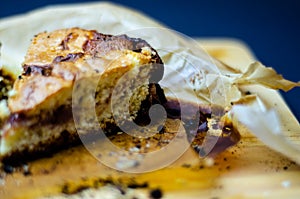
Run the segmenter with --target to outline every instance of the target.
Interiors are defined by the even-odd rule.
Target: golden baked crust
[[[160,63],[153,68],[153,71],[159,71],[154,74],[157,79],[161,78],[163,73],[162,62],[155,51],[145,41],[138,39],[131,39],[126,36],[118,36],[104,35],[95,31],[90,31],[77,28],[68,29],[60,30],[49,33],[42,33],[35,36],[29,48],[23,64],[24,74],[23,72],[22,77],[15,82],[14,87],[15,94],[9,100],[9,107],[12,112],[27,112],[33,109],[37,109],[37,106],[45,102],[63,89],[71,87],[72,83],[79,74],[84,74],[84,76],[93,76],[95,73],[108,76],[118,70],[128,71],[136,65],[143,65],[149,63]],[[31,95],[33,90],[35,95]],[[142,51],[143,48],[148,50]],[[49,108],[48,104],[46,107]]]

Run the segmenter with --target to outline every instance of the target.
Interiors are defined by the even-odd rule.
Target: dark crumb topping
[[[136,189],[139,188],[147,188],[149,186],[147,182],[142,183],[138,183],[134,181],[128,184],[128,188]]]
[[[0,171],[2,170],[7,174],[13,174],[15,172],[22,172],[24,176],[28,176],[32,175],[32,171],[31,173],[30,168],[28,164],[27,163],[22,165],[18,165],[20,166],[8,164],[3,164],[1,169]]]
[[[61,189],[61,193],[69,195],[76,194],[82,192],[82,191],[90,188],[94,188],[96,189],[106,185],[113,185],[118,190],[119,190],[122,195],[125,195],[127,191],[127,188],[135,189],[148,188],[148,185],[149,186],[147,182],[138,182],[133,178],[128,179],[122,178],[116,179],[112,179],[109,177],[107,178],[97,178],[93,179],[85,178],[78,182],[68,182],[62,185]]]
[[[40,74],[44,76],[50,76],[53,68],[51,65],[45,65],[41,66],[35,65],[24,65],[23,67],[24,73],[21,75],[28,76],[34,73]]]
[[[250,95],[253,94],[249,91],[246,91],[245,94],[246,95]]]
[[[8,91],[10,91],[12,89],[14,80],[10,75],[4,74],[4,73],[0,68],[0,100],[5,99],[9,98],[8,97]]]
[[[8,174],[10,174],[14,172],[14,167],[10,165],[4,164],[3,167],[4,172]]]
[[[150,191],[150,197],[153,199],[158,199],[162,198],[163,194],[161,190],[162,189],[154,189]]]

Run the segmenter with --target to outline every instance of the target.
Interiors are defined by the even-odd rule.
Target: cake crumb
[[[162,189],[157,188],[159,189],[154,189],[150,191],[150,197],[153,199],[161,199],[163,195],[162,191],[160,190]]]

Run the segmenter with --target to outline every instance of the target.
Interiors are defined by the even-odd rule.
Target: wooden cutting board
[[[89,188],[93,188],[93,194],[102,193],[101,198],[113,198],[113,190],[118,190],[123,198],[129,194],[131,198],[149,198],[151,190],[160,189],[164,198],[212,198],[216,199],[225,198],[300,198],[300,166],[278,153],[270,149],[249,132],[242,132],[242,137],[239,143],[235,146],[218,155],[214,162],[207,160],[200,159],[194,151],[189,149],[176,161],[171,165],[165,168],[151,172],[139,174],[131,174],[117,171],[102,164],[81,145],[58,153],[52,156],[27,163],[30,172],[26,172],[21,168],[11,174],[1,174],[0,183],[0,198],[36,198],[47,196],[60,195],[64,192],[68,194]],[[241,69],[245,67],[255,59],[248,47],[240,41],[224,39],[202,39],[198,42],[213,56],[230,65]],[[300,130],[299,123],[281,97],[278,92],[260,87],[251,86],[245,89],[258,94],[264,100],[272,99],[269,105],[275,108],[278,112],[283,125],[282,129],[288,138],[300,146]],[[109,184],[114,184],[111,188]],[[155,197],[155,192],[151,193]]]

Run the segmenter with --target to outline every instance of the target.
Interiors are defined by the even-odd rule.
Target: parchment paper
[[[21,65],[31,39],[36,34],[40,32],[64,28],[77,27],[88,29],[94,29],[100,32],[108,34],[126,34],[132,37],[139,37],[144,39],[152,45],[158,52],[164,61],[166,68],[165,74],[163,79],[160,83],[165,88],[167,96],[175,96],[198,103],[211,104],[218,104],[230,110],[228,115],[233,118],[237,127],[241,122],[245,125],[268,145],[274,149],[286,155],[300,164],[299,149],[295,147],[285,140],[280,131],[280,125],[275,112],[267,109],[263,102],[259,101],[259,97],[246,98],[239,88],[243,85],[258,84],[273,89],[282,89],[286,91],[300,84],[286,80],[275,72],[272,68],[268,68],[257,62],[250,65],[244,71],[240,71],[225,65],[212,58],[195,42],[191,39],[177,32],[168,29],[163,25],[136,11],[116,5],[108,3],[93,3],[91,4],[63,5],[47,7],[24,15],[1,19],[0,22],[1,64],[4,70],[10,71],[16,78],[21,72]],[[256,117],[257,120],[253,120],[249,123],[251,117]],[[234,103],[236,108],[232,108],[233,101]]]

